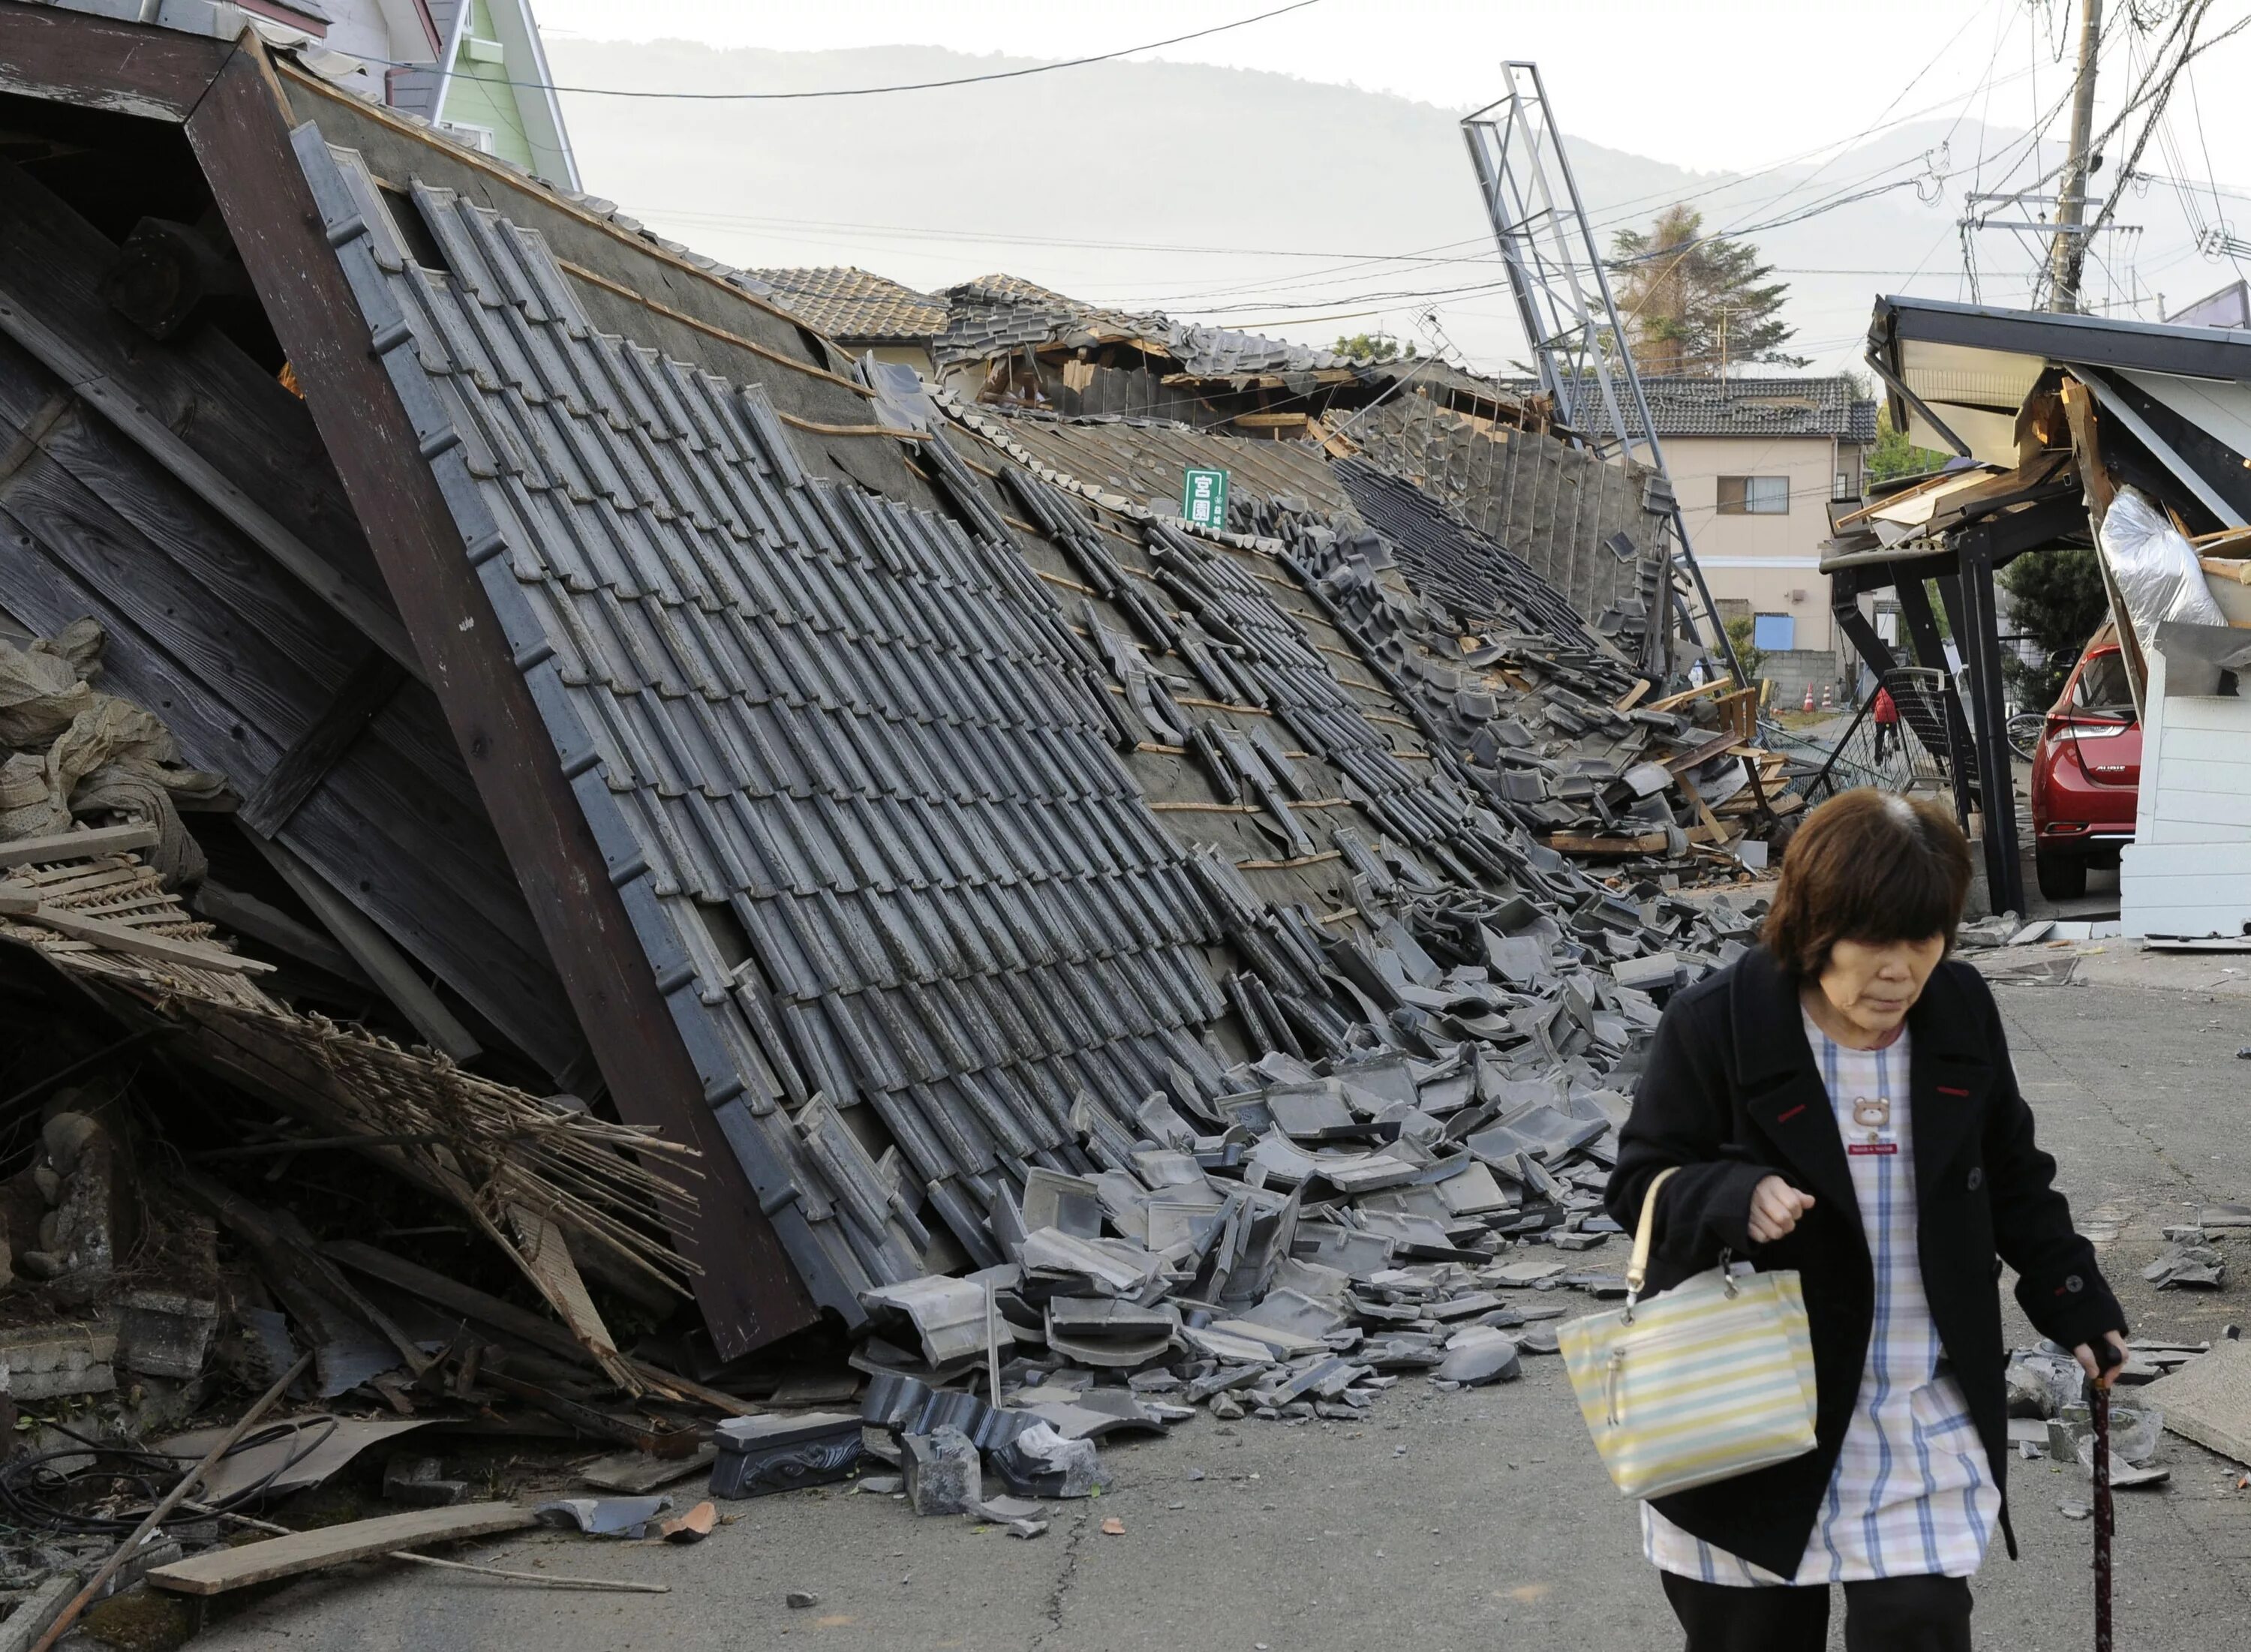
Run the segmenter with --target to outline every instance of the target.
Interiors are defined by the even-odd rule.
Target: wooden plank
[[[1616,711],[1623,713],[1631,710],[1641,701],[1652,687],[1653,679],[1644,677],[1638,680],[1632,688],[1611,708]]]
[[[1561,833],[1551,834],[1546,840],[1548,847],[1563,853],[1595,855],[1623,855],[1640,854],[1663,853],[1668,846],[1668,834],[1660,831],[1629,838],[1602,837]]]
[[[113,238],[21,168],[0,168],[0,264],[39,272],[37,285],[21,293],[49,326],[66,334],[110,377],[128,387],[144,409],[361,590],[379,597],[383,588],[379,574],[304,403],[217,326],[195,326],[157,346],[109,305],[105,285],[118,252]]]
[[[150,415],[128,386],[115,382],[90,361],[74,342],[36,319],[12,289],[0,283],[0,329],[72,386],[77,393],[319,598],[411,674],[420,678],[423,666],[398,622],[162,423]]]
[[[158,841],[161,835],[154,826],[138,823],[81,830],[0,842],[0,867],[10,867],[53,861],[71,861],[150,847]]]
[[[395,662],[376,649],[366,655],[320,715],[287,750],[238,812],[243,826],[266,838],[274,836],[329,774],[363,731],[407,678]]]
[[[431,1045],[459,1062],[466,1062],[482,1052],[482,1046],[443,1002],[384,932],[332,887],[326,878],[282,845],[253,831],[250,840],[367,977]]]
[[[12,4],[0,8],[0,91],[87,109],[100,110],[177,124],[193,109],[232,52],[232,42],[121,23],[73,10]]]
[[[337,1262],[461,1315],[479,1321],[517,1340],[575,1363],[593,1364],[593,1356],[563,1326],[361,1241],[336,1241],[322,1246],[323,1253]]]
[[[273,965],[195,944],[170,939],[120,923],[114,923],[47,903],[34,894],[20,893],[0,885],[0,914],[38,924],[71,938],[95,944],[109,950],[149,958],[181,967],[239,974],[273,973]]]
[[[1291,412],[1246,412],[1236,415],[1231,423],[1239,428],[1252,429],[1301,428],[1308,423],[1308,415],[1302,411]]]
[[[1724,844],[1728,840],[1728,833],[1715,816],[1689,773],[1683,771],[1673,775],[1674,784],[1690,803],[1712,842]]]
[[[1670,711],[1705,696],[1733,689],[1732,679],[1723,677],[1680,693],[1651,703],[1647,709],[1653,711]]]
[[[310,865],[353,875],[353,902],[454,988],[551,1075],[564,1075],[580,1058],[584,1044],[537,925],[433,698],[415,684],[375,720],[371,734],[289,821],[285,840]],[[0,487],[0,579],[19,619],[50,630],[91,613],[109,634],[103,684],[164,717],[193,765],[221,771],[249,786],[281,757],[260,710],[279,706],[280,729],[301,729],[325,697],[318,681],[289,670],[280,656],[306,639],[333,637],[348,647],[364,646],[310,598],[293,598],[296,623],[277,625],[274,648],[253,620],[215,618],[207,628],[181,621],[150,637],[168,600],[190,613],[211,606],[174,562],[182,544],[136,538],[66,473],[43,460]],[[34,512],[27,487],[38,470],[78,497]],[[246,547],[243,553],[278,590],[281,576]],[[13,349],[0,342],[0,383]],[[120,441],[124,456],[142,467],[150,462]],[[387,844],[388,853],[371,858],[370,843]]]
[[[2225,557],[2206,555],[2199,556],[2200,565],[2206,575],[2212,577],[2241,584],[2251,584],[2251,552],[2238,557]]]
[[[371,986],[360,968],[331,938],[305,925],[267,902],[207,880],[195,888],[189,901],[197,916],[239,935],[249,937],[346,982]]]
[[[1663,766],[1676,777],[1726,752],[1739,743],[1740,736],[1731,729],[1711,738],[1687,750],[1663,759]]]
[[[412,1511],[343,1524],[204,1554],[149,1570],[145,1578],[152,1586],[172,1592],[208,1596],[404,1549],[520,1530],[537,1524],[532,1510],[514,1504],[483,1503]]]

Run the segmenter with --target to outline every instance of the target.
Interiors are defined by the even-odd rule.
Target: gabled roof
[[[1857,382],[1847,376],[1792,377],[1646,376],[1640,380],[1658,438],[1716,436],[1832,438],[1868,442],[1875,440],[1878,403],[1861,395]],[[1601,433],[1608,422],[1590,382],[1578,410],[1578,422],[1591,433]],[[1518,379],[1513,384],[1522,394],[1540,391],[1537,380]]]
[[[824,333],[848,345],[925,343],[945,329],[949,314],[945,301],[855,266],[761,269],[745,273],[764,283],[773,301]]]

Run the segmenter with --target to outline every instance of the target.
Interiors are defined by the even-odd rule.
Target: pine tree
[[[1648,232],[1621,230],[1613,237],[1610,268],[1618,280],[1617,298],[1636,366],[1645,375],[1716,374],[1725,361],[1804,367],[1807,359],[1786,356],[1779,349],[1795,332],[1778,318],[1788,284],[1762,284],[1773,268],[1759,262],[1756,246],[1717,237],[1703,238],[1701,213],[1684,204],[1661,212]]]

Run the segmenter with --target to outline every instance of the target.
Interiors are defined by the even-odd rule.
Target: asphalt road
[[[668,1581],[663,1597],[561,1593],[381,1566],[286,1587],[198,1640],[206,1652],[366,1652],[489,1645],[580,1652],[693,1648],[975,1649],[979,1652],[1329,1652],[1535,1646],[1627,1652],[1679,1644],[1653,1576],[1639,1558],[1635,1509],[1612,1492],[1578,1423],[1559,1364],[1532,1358],[1517,1385],[1451,1394],[1404,1379],[1361,1425],[1188,1422],[1168,1439],[1110,1448],[1113,1491],[1059,1510],[1049,1534],[1028,1542],[958,1519],[917,1520],[893,1499],[820,1490],[722,1505],[732,1522],[697,1548],[638,1545],[547,1534],[483,1547],[473,1557],[501,1565]],[[2203,1339],[2251,1315],[2251,1242],[2232,1241],[2234,1274],[2220,1293],[2151,1292],[2138,1273],[2164,1246],[2158,1230],[2206,1202],[2251,1198],[2251,1063],[2234,1057],[2251,1040],[2251,960],[2151,958],[2116,944],[2081,960],[2081,985],[2001,988],[2019,1073],[2081,1220],[2100,1242],[2138,1332]],[[2251,1615],[2251,1491],[2234,1490],[2237,1467],[2169,1436],[2159,1455],[2173,1473],[2164,1489],[2120,1494],[2116,1573],[2121,1645],[2145,1652],[2238,1646]],[[2091,1644],[2090,1527],[2059,1511],[2085,1484],[2046,1462],[2010,1466],[2020,1562],[1996,1552],[1977,1585],[1979,1644],[2011,1652],[2059,1652]],[[788,1609],[789,1590],[816,1592],[815,1607]]]

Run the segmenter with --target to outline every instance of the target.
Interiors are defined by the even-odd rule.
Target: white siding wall
[[[2251,699],[2166,695],[2164,655],[2153,651],[2151,660],[2135,842],[2122,852],[2122,928],[2128,936],[2241,935],[2251,930]]]

